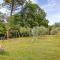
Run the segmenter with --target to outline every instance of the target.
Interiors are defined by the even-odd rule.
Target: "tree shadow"
[[[0,55],[4,55],[8,56],[9,55],[8,51],[2,50],[0,50]]]

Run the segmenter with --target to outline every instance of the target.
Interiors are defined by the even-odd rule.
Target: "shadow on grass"
[[[9,56],[9,53],[8,52],[4,50],[0,50],[0,55],[4,55]]]

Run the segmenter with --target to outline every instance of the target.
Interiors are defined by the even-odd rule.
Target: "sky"
[[[37,4],[43,9],[44,9],[47,14],[46,18],[49,20],[49,25],[51,25],[57,22],[60,22],[60,0],[31,0],[32,2]],[[7,9],[3,8],[1,8],[0,11],[4,13],[5,13],[9,12]],[[4,0],[0,0],[1,4],[3,1]]]

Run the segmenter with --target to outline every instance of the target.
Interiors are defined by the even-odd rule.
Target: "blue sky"
[[[30,0],[34,3],[36,3],[43,9],[44,9],[47,14],[47,17],[46,17],[49,21],[50,26],[51,25],[55,23],[56,22],[60,22],[60,0]],[[2,13],[7,13],[8,9],[7,11],[4,7],[3,9],[0,9],[0,11],[4,12]],[[4,2],[1,0],[0,0],[0,2]]]
[[[0,0],[1,4],[3,1],[4,0]]]

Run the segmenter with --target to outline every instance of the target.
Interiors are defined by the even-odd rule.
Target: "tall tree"
[[[4,0],[5,2],[5,4],[9,5],[11,9],[11,15],[12,17],[13,10],[16,9],[17,6],[21,6],[24,5],[24,4],[26,0]]]
[[[43,9],[42,9],[36,4],[31,3],[33,2],[27,2],[24,7],[20,12],[20,17],[23,23],[22,25],[31,27],[44,25],[46,28],[48,25],[48,20],[46,18],[46,14]]]
[[[43,9],[42,9],[36,4],[30,3],[32,2],[27,2],[24,6],[22,10],[21,9],[20,13],[15,14],[13,17],[13,18],[10,19],[10,17],[8,21],[10,24],[10,25],[14,25],[16,27],[17,26],[18,27],[22,26],[23,27],[28,27],[33,28],[35,26],[41,26],[42,25],[46,27],[48,26],[48,20],[46,18],[46,14]],[[9,21],[9,20],[10,20],[11,21]]]

